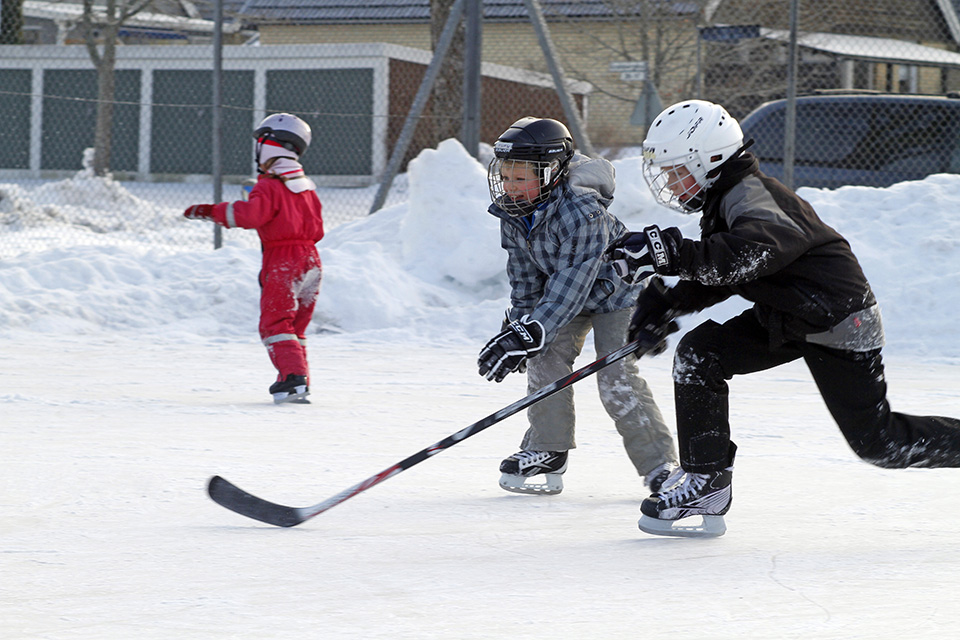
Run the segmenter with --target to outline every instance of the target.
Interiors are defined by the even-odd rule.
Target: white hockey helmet
[[[704,204],[705,192],[719,178],[720,166],[740,150],[743,144],[743,134],[738,122],[721,106],[704,100],[689,100],[672,105],[659,114],[650,126],[643,144],[643,175],[656,200],[661,204],[685,213],[700,211]],[[684,183],[687,173],[693,178]],[[681,166],[687,171],[678,175]]]
[[[254,131],[254,137],[257,142],[256,147],[256,159],[259,165],[272,157],[290,157],[288,152],[292,152],[297,160],[303,155],[311,143],[312,135],[310,126],[300,118],[288,113],[278,113],[265,117]]]

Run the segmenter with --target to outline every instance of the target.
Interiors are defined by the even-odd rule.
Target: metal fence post
[[[790,17],[790,28],[787,73],[787,101],[785,110],[783,170],[784,183],[789,189],[794,189],[794,167],[796,124],[796,107],[798,52],[797,34],[798,24],[799,0],[791,0]]]
[[[552,77],[567,119],[567,123],[580,149],[588,156],[594,156],[593,146],[583,125],[572,98],[567,89],[563,70],[558,61],[551,37],[538,0],[524,0],[530,19],[535,31]]]
[[[373,203],[370,209],[370,215],[382,208],[390,188],[411,140],[423,109],[428,99],[463,12],[464,0],[456,0],[451,10],[437,45],[437,48],[427,69],[410,109],[379,186]]]
[[[479,152],[481,113],[481,89],[482,17],[482,0],[467,0],[466,15],[463,103],[464,107],[461,138],[465,148],[474,158],[478,158]]]
[[[214,0],[215,23],[213,37],[212,121],[212,155],[211,159],[213,186],[213,203],[219,203],[222,199],[222,63],[223,0]],[[214,224],[214,249],[222,248],[222,230],[220,225]]]

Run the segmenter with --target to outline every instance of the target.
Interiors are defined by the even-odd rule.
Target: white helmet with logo
[[[720,172],[720,166],[740,150],[743,144],[743,134],[738,122],[720,105],[701,100],[689,100],[667,107],[652,123],[643,144],[643,172],[645,180],[659,203],[682,212],[690,213],[702,210],[706,190],[716,182]],[[678,172],[681,166],[686,172]],[[685,177],[688,181],[681,185]]]

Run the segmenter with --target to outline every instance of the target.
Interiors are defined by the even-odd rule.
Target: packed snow
[[[509,295],[496,219],[489,215],[485,170],[456,141],[446,141],[409,164],[407,202],[331,227],[319,246],[325,277],[309,337],[313,403],[275,407],[266,393],[274,375],[257,335],[259,250],[254,231],[227,230],[223,250],[209,249],[210,225],[181,219],[182,206],[149,187],[81,176],[71,181],[0,184],[0,242],[30,249],[0,260],[0,638],[506,638],[862,638],[951,637],[957,633],[960,581],[960,470],[882,470],[859,461],[841,438],[802,363],[733,380],[730,420],[739,450],[727,535],[713,540],[656,538],[636,529],[643,490],[589,379],[577,384],[578,440],[560,496],[510,495],[497,487],[499,460],[516,450],[526,425],[520,413],[294,529],[273,528],[222,509],[205,496],[206,480],[215,473],[264,498],[299,507],[317,503],[526,395],[524,377],[512,374],[499,386],[476,375],[476,353],[497,330]],[[910,413],[960,416],[960,342],[956,320],[960,299],[960,175],[938,175],[884,189],[799,190],[852,245],[881,303],[888,343],[884,353],[893,408]],[[618,186],[612,211],[634,230],[655,223],[697,237],[697,219],[656,207],[641,177],[639,158],[616,160]],[[640,363],[669,423],[674,416],[669,353]],[[172,251],[139,240],[133,228],[146,223],[195,240]],[[685,331],[707,317],[723,319],[747,307],[734,299],[681,323]],[[126,228],[99,228],[96,221],[119,209],[128,214]],[[63,230],[83,228],[90,241],[65,243]],[[582,365],[597,357],[587,346]]]

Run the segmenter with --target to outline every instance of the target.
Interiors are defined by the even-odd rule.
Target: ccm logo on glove
[[[647,238],[647,242],[654,257],[653,265],[657,272],[670,265],[670,257],[661,236],[660,230],[655,224],[644,229]]]
[[[604,252],[604,259],[610,262],[619,277],[627,284],[636,284],[655,273],[663,275],[677,275],[679,268],[679,247],[683,240],[681,232],[676,228],[669,228],[661,231],[657,225],[647,226],[642,232],[631,232],[625,234],[610,244]]]
[[[511,322],[499,334],[489,341],[481,351],[478,360],[479,373],[488,379],[500,382],[511,372],[522,370],[528,357],[536,355],[544,346],[544,329],[541,323],[525,315],[519,320]]]

